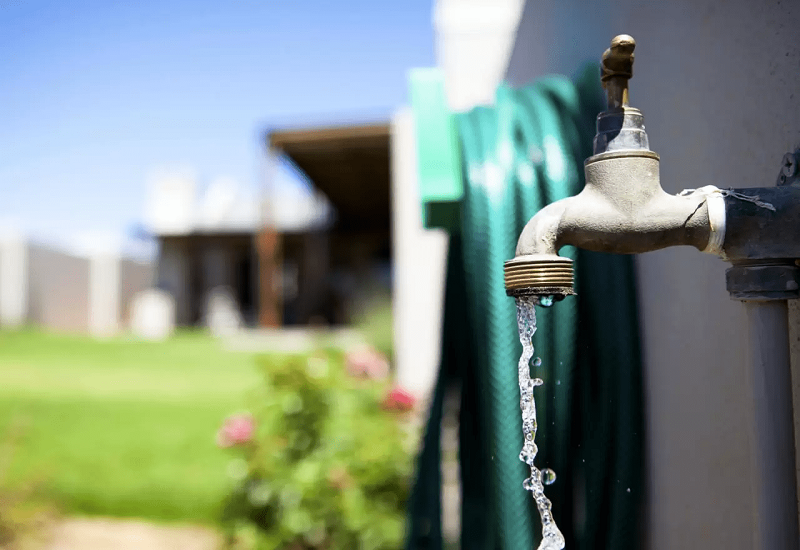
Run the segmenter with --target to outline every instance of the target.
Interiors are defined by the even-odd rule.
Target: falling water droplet
[[[534,367],[538,367],[542,365],[542,360],[540,357],[536,357],[533,361],[533,365]]]
[[[532,443],[526,443],[519,455],[520,460],[530,466],[533,466],[535,457],[538,450],[536,445]]]
[[[542,307],[550,307],[553,305],[554,301],[554,296],[550,295],[546,295],[548,296],[540,296],[539,299],[539,305]]]
[[[524,490],[533,491],[535,487],[535,485],[534,481],[530,478],[526,478],[523,483]]]
[[[542,481],[544,485],[550,485],[555,482],[556,478],[556,474],[551,468],[545,468],[541,470]]]
[[[631,489],[629,488],[627,488],[627,492],[630,493],[631,491]]]

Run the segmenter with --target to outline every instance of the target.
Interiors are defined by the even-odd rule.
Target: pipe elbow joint
[[[574,201],[576,197],[570,197],[552,203],[540,210],[528,221],[519,237],[516,248],[516,257],[529,256],[557,256],[561,234],[561,224],[570,203]]]

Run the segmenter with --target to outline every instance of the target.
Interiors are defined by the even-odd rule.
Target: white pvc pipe
[[[792,391],[789,348],[787,301],[764,302],[745,302],[749,327],[750,378],[755,411],[751,437],[755,447],[753,454],[755,476],[753,486],[755,513],[754,550],[799,550],[800,542],[796,480],[795,448],[793,426]]]

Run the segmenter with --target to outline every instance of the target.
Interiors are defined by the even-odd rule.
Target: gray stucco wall
[[[711,184],[721,187],[773,186],[784,153],[800,145],[800,6],[789,1],[691,0],[651,3],[626,1],[586,3],[575,0],[546,0],[527,3],[506,77],[516,86],[549,72],[573,74],[582,62],[597,60],[614,35],[627,32],[637,40],[635,75],[631,84],[631,104],[643,110],[652,148],[661,155],[661,182],[668,192]],[[725,263],[691,249],[672,249],[642,255],[638,261],[641,319],[646,368],[648,480],[647,546],[654,549],[717,548],[752,549],[753,511],[751,500],[752,466],[748,424],[753,411],[747,384],[747,338],[743,305],[728,298],[724,282]],[[793,362],[797,359],[798,310],[793,303],[789,319],[795,332]]]

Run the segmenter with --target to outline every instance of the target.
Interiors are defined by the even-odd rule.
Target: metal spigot
[[[515,258],[504,263],[506,293],[513,296],[536,295],[553,295],[559,298],[574,293],[572,260],[558,255],[558,250],[565,245],[573,245],[587,250],[626,254],[640,253],[676,245],[691,245],[701,250],[712,251],[713,234],[705,195],[699,193],[675,196],[667,194],[660,185],[658,155],[650,149],[642,112],[629,106],[629,81],[633,74],[635,40],[627,35],[618,35],[602,56],[601,81],[607,94],[608,108],[597,116],[597,131],[593,145],[593,155],[584,162],[586,186],[578,195],[552,203],[541,210],[526,224],[518,241]]]
[[[594,141],[593,155],[612,151],[649,151],[649,142],[644,126],[644,117],[640,110],[629,106],[629,81],[633,75],[635,41],[630,35],[619,35],[612,40],[610,48],[605,51],[601,60],[601,83],[607,95],[607,110],[599,114],[597,120],[597,134]]]

